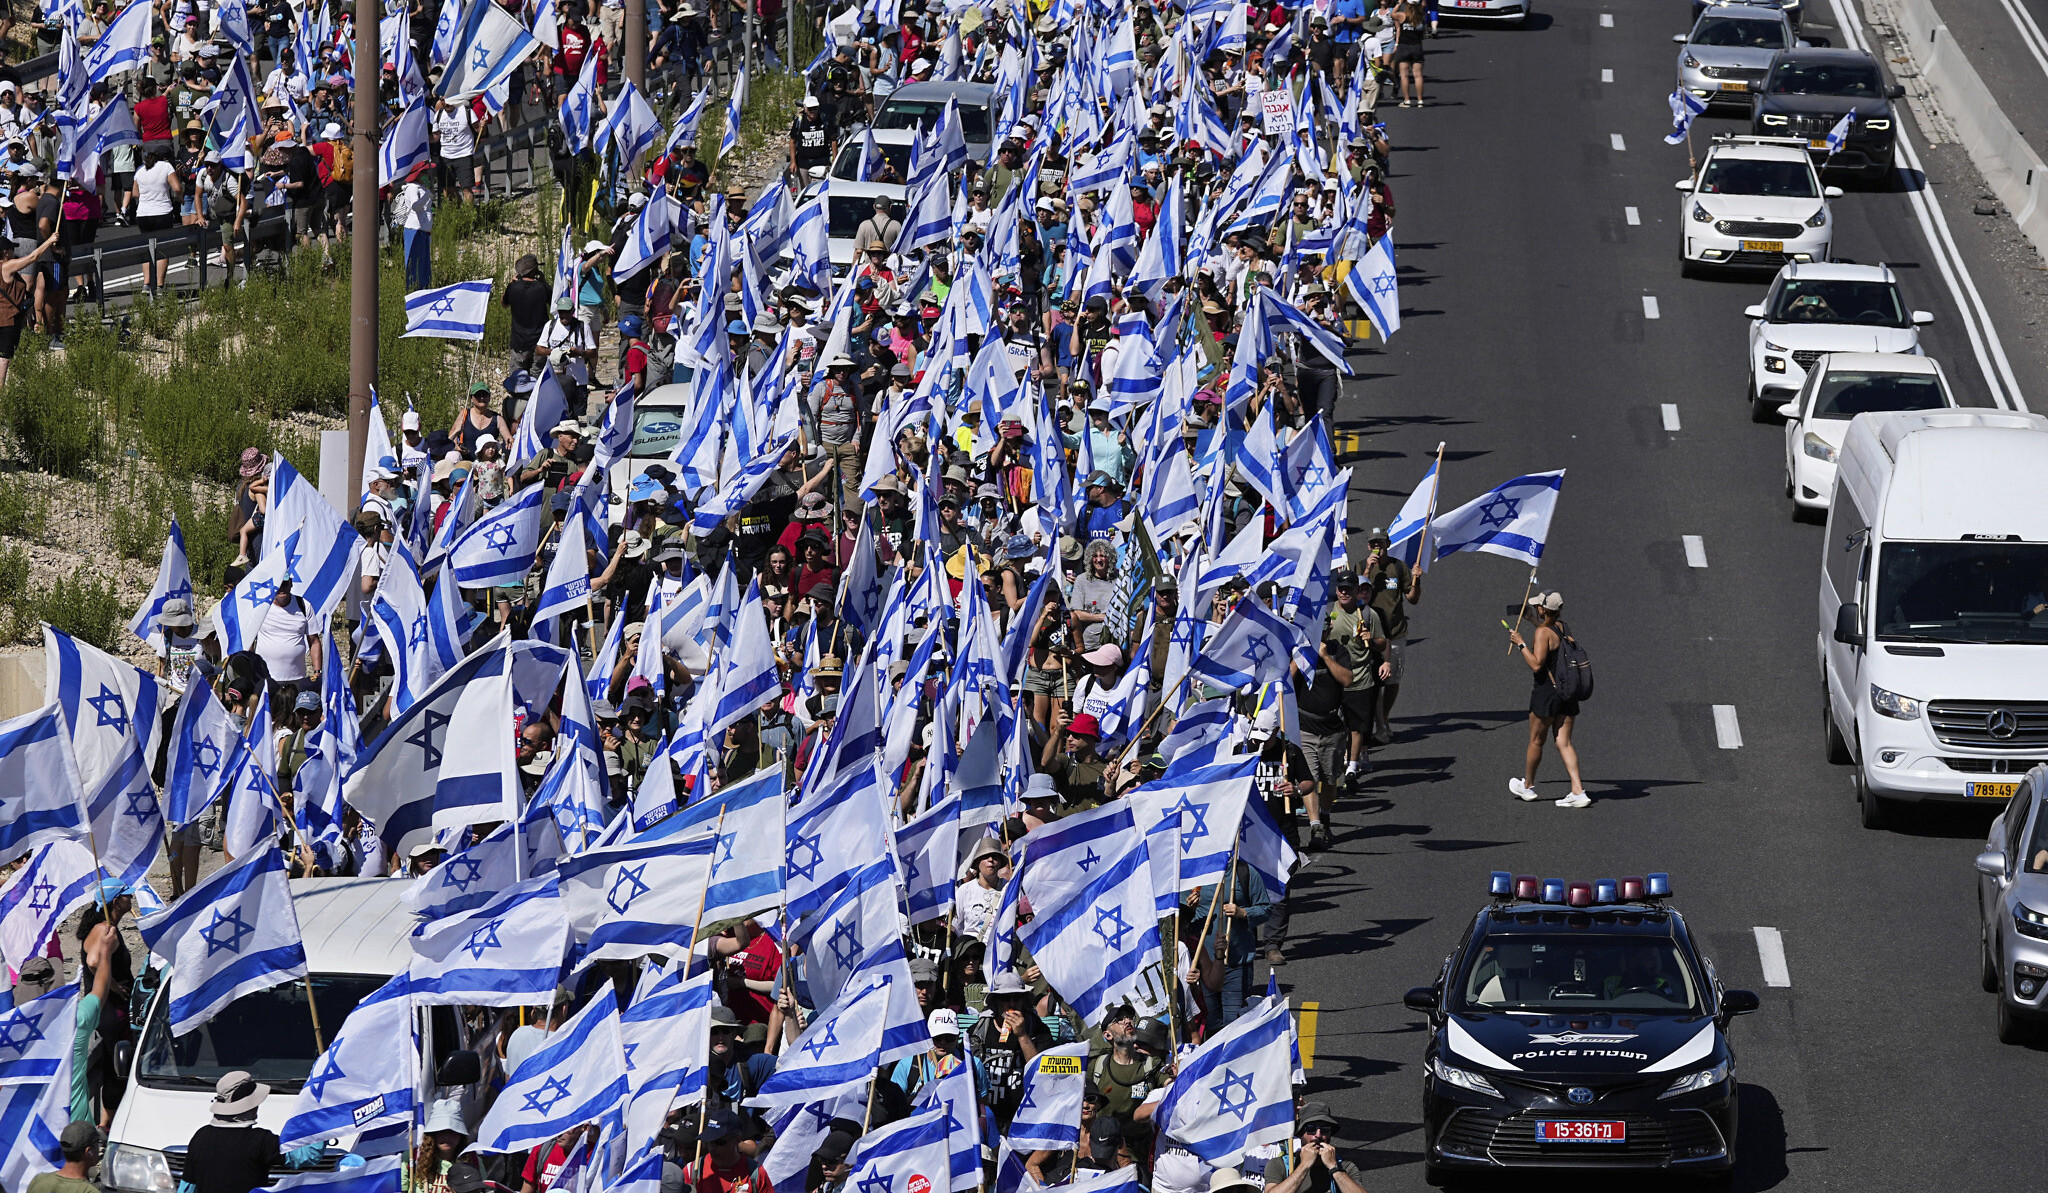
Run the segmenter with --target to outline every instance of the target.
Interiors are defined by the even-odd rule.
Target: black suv
[[[1735,1162],[1738,1087],[1726,1030],[1733,1017],[1759,1008],[1751,991],[1725,990],[1677,912],[1662,904],[1670,888],[1667,874],[1576,883],[1496,873],[1490,879],[1494,903],[1480,910],[1432,986],[1409,990],[1404,1005],[1430,1017],[1423,1089],[1426,1177],[1434,1186],[1457,1172],[1526,1168],[1629,1168],[1724,1174]]]
[[[1867,53],[1847,49],[1799,48],[1780,52],[1752,99],[1752,130],[1756,135],[1805,138],[1821,170],[1851,172],[1866,182],[1881,182],[1892,174],[1896,118],[1890,101],[1904,94],[1900,85],[1887,84],[1876,60]],[[1825,141],[1844,115],[1853,111],[1855,116],[1842,149],[1829,155]]]

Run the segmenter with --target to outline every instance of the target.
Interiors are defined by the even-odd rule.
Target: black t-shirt
[[[24,255],[42,240],[39,234],[39,216],[36,210],[24,212],[11,203],[4,208],[8,235],[15,243],[14,255]]]
[[[510,313],[509,343],[512,350],[523,352],[533,349],[550,315],[551,287],[545,282],[535,279],[516,279],[508,285],[503,300]]]
[[[293,12],[289,4],[282,0],[275,0],[263,8],[264,32],[267,38],[286,38],[291,36]]]
[[[622,559],[605,593],[608,599],[623,602],[629,622],[644,619],[647,591],[656,568],[643,556],[639,559]]]
[[[808,120],[800,115],[792,124],[790,133],[795,145],[795,151],[798,166],[806,168],[828,164],[830,150],[829,127],[821,120]]]
[[[270,1169],[280,1161],[279,1139],[273,1132],[260,1127],[226,1127],[210,1124],[199,1129],[190,1138],[182,1180],[193,1185],[197,1193],[245,1193],[267,1186]]]
[[[1340,712],[1344,689],[1325,663],[1318,659],[1312,682],[1300,673],[1293,676],[1301,730],[1305,734],[1322,736],[1342,732],[1344,728]]]
[[[614,281],[614,295],[620,303],[644,307],[649,290],[659,271],[651,260],[646,266],[627,277]]]
[[[286,169],[290,180],[301,184],[298,189],[290,192],[290,205],[295,208],[304,208],[312,205],[320,191],[317,159],[304,145],[293,143],[286,148]]]

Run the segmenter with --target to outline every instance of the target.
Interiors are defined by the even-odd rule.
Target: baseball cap
[[[1530,608],[1540,608],[1551,611],[1560,610],[1563,604],[1563,599],[1560,592],[1554,591],[1546,594],[1538,594],[1530,597],[1527,603]]]
[[[945,1007],[932,1011],[927,1020],[927,1030],[929,1035],[935,1038],[944,1035],[960,1035],[958,1018],[955,1012]]]

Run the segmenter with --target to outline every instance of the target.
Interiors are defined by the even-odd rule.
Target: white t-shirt
[[[431,231],[432,225],[431,192],[418,182],[407,182],[400,190],[395,206],[396,211],[400,217],[399,226],[406,230]]]
[[[138,217],[169,215],[176,211],[176,203],[171,192],[171,181],[176,175],[175,167],[167,160],[158,160],[137,170],[135,177],[137,200],[136,213]]]
[[[476,148],[472,116],[467,103],[445,107],[434,115],[434,128],[439,138],[441,157],[449,159],[457,159],[471,156]]]
[[[588,350],[594,346],[586,328],[580,320],[564,321],[558,318],[550,320],[544,329],[538,342],[539,346],[549,350],[549,362],[558,372],[566,374],[579,385],[587,385],[589,380],[587,364],[584,358],[568,355],[568,352]]]
[[[304,600],[294,597],[283,608],[273,604],[265,615],[253,646],[256,653],[264,659],[272,682],[294,681],[306,678],[310,616]]]
[[[961,937],[986,941],[993,924],[1003,893],[1002,887],[990,888],[977,879],[972,879],[957,886],[955,898],[955,930]]]

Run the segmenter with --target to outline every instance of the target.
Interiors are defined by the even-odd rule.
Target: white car
[[[899,177],[908,177],[911,146],[918,136],[917,130],[893,129],[874,129],[872,134],[877,152],[892,165]],[[829,177],[837,182],[858,182],[859,165],[866,139],[866,133],[851,133],[844,139],[829,171]],[[870,162],[870,174],[876,173],[880,163]]]
[[[1682,272],[1691,277],[1703,266],[1779,269],[1787,263],[1827,262],[1833,229],[1829,200],[1844,193],[1836,186],[1823,187],[1801,139],[1739,136],[1717,138],[1708,148],[1697,178],[1679,180]]]
[[[1754,421],[1767,422],[1804,385],[1807,370],[1821,357],[1831,352],[1920,353],[1917,327],[1933,322],[1932,313],[1907,309],[1894,276],[1888,266],[1839,263],[1791,263],[1779,270],[1762,303],[1746,308],[1750,373],[1748,396]]]
[[[899,184],[863,183],[833,179],[827,182],[813,183],[804,190],[796,204],[799,209],[814,201],[822,189],[829,185],[827,201],[828,247],[835,278],[842,278],[849,272],[855,259],[867,246],[857,246],[854,238],[861,224],[875,215],[876,198],[886,198],[892,203],[892,214],[899,220],[903,218],[907,187]]]
[[[1785,492],[1793,502],[1794,518],[1820,520],[1828,508],[1834,491],[1837,460],[1851,421],[1856,414],[1939,409],[1958,405],[1938,363],[1926,356],[1843,352],[1829,354],[1816,361],[1798,394],[1776,411],[1785,418]]]
[[[1527,0],[1439,0],[1437,7],[1438,16],[1446,18],[1479,19],[1522,25],[1534,6]]]

